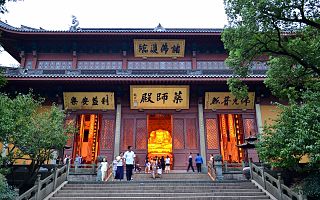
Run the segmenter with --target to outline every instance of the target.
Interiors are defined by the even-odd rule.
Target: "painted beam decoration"
[[[130,101],[131,109],[189,109],[189,86],[179,85],[175,86],[175,85],[170,86],[160,85],[156,86],[150,85],[152,86],[138,85],[131,85],[130,88]]]
[[[212,109],[216,110],[221,109],[254,109],[254,105],[255,93],[253,92],[249,92],[247,97],[243,99],[238,99],[233,95],[229,92],[206,92],[205,95],[205,109]]]
[[[63,93],[64,99],[64,108],[67,110],[113,110],[115,109],[114,102],[114,93],[112,92],[65,92]]]
[[[169,39],[165,40],[147,39],[134,39],[134,53],[135,57],[184,57],[185,45],[185,40],[175,40]]]

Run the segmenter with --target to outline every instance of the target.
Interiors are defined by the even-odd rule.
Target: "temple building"
[[[64,154],[73,156],[81,155],[85,163],[95,163],[99,155],[106,156],[108,161],[131,146],[137,155],[137,162],[143,164],[146,157],[165,156],[169,155],[173,160],[172,169],[185,169],[188,155],[191,151],[194,154],[199,153],[208,160],[210,154],[221,154],[224,160],[230,162],[241,162],[249,157],[258,162],[258,156],[254,149],[249,150],[247,157],[243,149],[238,147],[247,137],[258,136],[265,121],[275,116],[274,107],[271,102],[276,100],[262,82],[266,77],[267,66],[264,61],[257,61],[251,70],[250,76],[244,80],[249,88],[249,95],[243,99],[237,99],[228,90],[227,79],[233,76],[233,72],[224,62],[227,57],[221,38],[222,29],[163,28],[160,24],[155,28],[136,28],[132,29],[118,28],[79,28],[75,25],[68,30],[53,30],[37,29],[23,26],[19,28],[0,22],[1,44],[20,64],[20,68],[6,68],[5,75],[8,82],[4,89],[7,92],[28,92],[31,87],[33,92],[46,98],[44,107],[55,103],[68,112],[66,122],[74,121],[79,131],[67,143],[71,148],[65,150]]]

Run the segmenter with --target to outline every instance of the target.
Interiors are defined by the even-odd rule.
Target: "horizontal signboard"
[[[205,95],[205,109],[254,109],[254,105],[255,93],[253,92],[249,92],[247,97],[243,99],[238,99],[233,95],[229,92],[206,92]]]
[[[184,57],[185,45],[185,40],[171,40],[167,39],[167,40],[146,39],[134,39],[134,53],[135,57]]]
[[[83,110],[113,110],[115,109],[114,102],[114,93],[112,92],[65,92],[63,93],[64,97],[64,107],[65,109],[76,110],[80,109]]]
[[[152,86],[138,85],[130,86],[130,95],[131,109],[189,109],[189,86]]]

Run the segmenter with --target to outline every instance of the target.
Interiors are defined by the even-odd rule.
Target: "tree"
[[[234,69],[236,74],[241,77],[247,77],[250,68],[258,61],[269,59],[268,65],[270,68],[268,72],[268,77],[265,82],[272,92],[279,97],[297,100],[301,97],[300,92],[311,88],[315,82],[319,82],[320,66],[319,68],[320,57],[318,52],[320,48],[320,2],[316,0],[255,0],[225,0],[226,11],[228,16],[229,24],[222,34],[222,39],[227,50],[229,50],[229,56],[226,63]],[[229,82],[230,91],[239,90],[239,81],[232,79]]]
[[[5,4],[9,1],[15,2],[18,0],[0,0],[0,13],[3,13],[1,14],[8,12],[8,11],[5,6]]]
[[[0,88],[5,85],[6,81],[2,71],[0,68]]]
[[[40,112],[42,100],[36,100],[32,94],[22,95],[24,94],[19,94],[14,98],[10,98],[6,95],[0,95],[0,142],[2,142],[7,152],[7,156],[2,158],[3,166],[6,167],[12,166],[16,160],[21,159],[32,161],[29,167],[29,174],[31,177],[35,177],[41,165],[45,164],[45,161],[50,159],[54,150],[63,148],[67,141],[68,137],[66,133],[73,133],[74,129],[72,124],[65,126],[64,125],[65,114],[60,109],[53,105],[49,111]]]
[[[303,99],[309,102],[301,105],[297,104],[291,104],[287,106],[279,105],[282,110],[282,112],[274,124],[270,125],[266,125],[260,141],[258,145],[259,158],[266,161],[271,161],[273,166],[292,169],[298,172],[299,168],[299,162],[303,156],[307,155],[309,158],[308,168],[319,169],[320,167],[320,103],[319,99],[320,97],[319,93],[306,92],[303,97]]]
[[[283,111],[273,125],[266,126],[258,144],[258,151],[260,159],[270,163],[274,166],[280,166],[284,168],[297,169],[300,158],[304,155],[308,155],[310,159],[309,166],[314,169],[319,169],[320,162],[319,158],[320,142],[319,113],[320,81],[320,58],[319,54],[320,44],[320,1],[316,0],[224,0],[229,23],[221,36],[225,47],[229,52],[229,56],[226,62],[235,72],[234,78],[228,80],[229,89],[238,96],[245,96],[247,92],[247,87],[239,78],[245,79],[254,65],[258,62],[266,62],[268,67],[267,77],[264,82],[274,95],[289,102],[287,106],[278,104]]]
[[[1,173],[0,175],[0,199],[7,200],[13,200],[17,199],[18,194],[8,185],[6,180],[4,176]]]

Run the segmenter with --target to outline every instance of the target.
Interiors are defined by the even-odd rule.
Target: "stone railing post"
[[[251,161],[249,160],[250,173],[250,177],[252,181],[253,179],[253,166]]]
[[[57,166],[56,165],[54,166],[53,179],[54,177],[53,182],[53,188],[52,192],[55,191],[57,184],[58,173],[57,170]]]
[[[35,196],[37,200],[41,199],[40,198],[41,186],[42,188],[41,180],[41,176],[39,173],[37,176],[37,182],[36,180],[37,188],[37,192]]]
[[[223,180],[222,167],[223,166],[222,161],[216,161],[215,159],[214,164],[214,165],[216,173],[216,180],[220,181]]]
[[[281,178],[281,173],[277,173],[278,179],[278,183],[279,185],[278,190],[280,198],[280,200],[284,199],[282,197],[282,186],[281,185],[283,182]]]
[[[264,166],[262,162],[261,167],[261,173],[262,171],[261,175],[263,180],[263,188],[266,189],[266,180],[264,172]]]
[[[70,170],[70,161],[66,163],[67,167],[66,172],[66,181],[68,181],[69,174]]]

